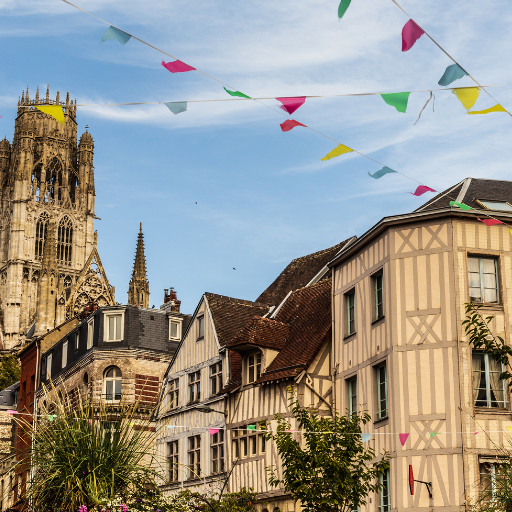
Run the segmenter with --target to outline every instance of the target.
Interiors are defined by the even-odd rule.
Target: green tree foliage
[[[300,406],[298,398],[294,391],[290,391],[290,399],[291,409],[299,430],[306,431],[301,434],[302,439],[292,432],[288,432],[292,427],[286,420],[276,415],[277,432],[267,432],[266,439],[275,441],[278,452],[282,460],[282,475],[280,479],[275,467],[268,468],[270,485],[277,486],[282,484],[287,492],[291,493],[295,501],[300,501],[304,512],[349,512],[366,505],[369,493],[381,490],[380,477],[389,466],[389,459],[385,453],[377,461],[375,451],[362,442],[361,427],[370,421],[370,416],[366,413],[343,416],[334,412],[332,417],[320,416],[316,410],[306,409]]]
[[[7,354],[0,357],[0,390],[3,390],[20,380],[20,367],[17,359],[14,354]]]

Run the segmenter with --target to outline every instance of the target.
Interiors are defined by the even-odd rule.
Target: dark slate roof
[[[354,238],[350,238],[332,247],[292,260],[271,285],[258,297],[257,301],[272,305],[279,305],[289,292],[305,286],[316,276],[337,253]]]
[[[255,384],[260,384],[276,380],[292,378],[308,368],[331,333],[331,309],[332,279],[327,279],[313,285],[297,290],[292,293],[276,316],[275,322],[288,325],[289,331],[287,339],[279,353]],[[220,393],[224,393],[236,390],[242,382],[242,365],[237,366],[236,371],[232,364],[231,371],[232,378],[229,383]],[[237,338],[245,333],[251,333],[250,329],[245,328],[237,334]],[[251,319],[250,326],[255,324],[255,319]]]
[[[260,347],[272,348],[278,350],[283,348],[288,338],[289,330],[288,324],[271,319],[254,316],[248,324],[239,331],[227,344],[229,348],[244,345],[252,345]]]
[[[220,345],[225,346],[242,327],[244,327],[253,316],[262,316],[268,312],[269,306],[263,303],[247,301],[206,292],[205,294]]]
[[[485,209],[475,201],[476,199],[483,200],[491,200],[508,202],[512,204],[512,181],[493,180],[489,179],[471,178],[470,177],[440,193],[420,207],[416,210],[417,212],[444,208],[449,207],[449,203],[456,200],[476,209]]]
[[[16,390],[20,387],[20,381],[16,382],[16,383],[1,391],[0,392],[0,407],[10,407],[15,405],[15,394]]]

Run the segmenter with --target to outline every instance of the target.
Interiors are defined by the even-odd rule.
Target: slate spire
[[[142,223],[140,223],[140,230],[138,235],[136,251],[132,276],[129,284],[128,299],[129,304],[145,307],[149,307],[149,283],[147,279],[146,264],[144,249],[144,236],[142,232]]]

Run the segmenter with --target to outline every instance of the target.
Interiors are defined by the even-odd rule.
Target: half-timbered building
[[[509,343],[512,308],[512,238],[509,231],[512,220],[512,182],[467,178],[411,213],[384,218],[330,262],[333,272],[333,319],[334,397],[337,411],[341,413],[361,408],[370,412],[373,422],[365,427],[373,435],[369,442],[379,455],[387,450],[391,457],[391,470],[383,477],[384,491],[371,496],[366,510],[385,512],[397,510],[452,512],[465,509],[477,499],[482,477],[493,474],[500,462],[500,448],[509,448],[512,417],[509,390],[499,378],[501,367],[485,354],[470,348],[461,323],[465,317],[464,304],[470,301],[483,305],[483,314],[495,316],[490,328]],[[492,217],[508,224],[486,225],[483,221]],[[411,473],[416,488],[413,495],[408,484]],[[463,209],[454,205],[453,201],[466,205]]]

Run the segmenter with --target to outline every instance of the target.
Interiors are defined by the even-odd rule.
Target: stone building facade
[[[38,291],[44,248],[50,222],[54,224],[56,246],[55,313],[45,328],[46,332],[71,317],[93,300],[100,305],[115,304],[113,288],[108,283],[96,250],[94,227],[95,192],[93,159],[94,143],[91,134],[86,129],[77,145],[77,130],[76,107],[68,93],[65,101],[61,100],[58,92],[55,100],[50,98],[48,89],[44,98],[37,89],[35,97],[31,100],[28,87],[19,100],[12,144],[5,138],[0,143],[0,325],[4,349],[10,349],[29,332],[36,319]],[[65,123],[60,123],[51,116],[40,111],[36,106],[59,105],[63,108]]]

